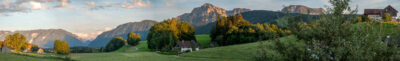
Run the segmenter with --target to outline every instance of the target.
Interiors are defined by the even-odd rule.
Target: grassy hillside
[[[134,47],[130,46],[125,46],[118,50],[111,53],[81,53],[71,54],[71,58],[74,60],[83,61],[111,61],[115,60],[122,61],[241,61],[241,60],[222,58],[215,58],[191,57],[184,57],[173,55],[164,55],[149,51],[149,50],[147,47],[147,42],[145,41],[141,41],[138,46],[135,46],[139,49],[135,52],[122,52],[125,50],[131,49]]]
[[[243,44],[237,45],[228,46],[211,48],[203,49],[202,50],[189,53],[185,53],[180,55],[165,55],[159,54],[155,52],[150,52],[148,48],[147,47],[147,43],[146,41],[142,41],[138,46],[135,46],[139,49],[135,52],[120,52],[124,50],[132,49],[132,46],[126,46],[112,53],[90,53],[76,54],[72,54],[71,57],[73,60],[84,61],[110,61],[114,60],[123,61],[245,61],[252,60],[252,57],[255,55],[256,49],[259,43],[256,42],[254,43]],[[208,44],[209,42],[210,41],[205,38],[209,38],[208,35],[197,35],[198,42],[201,44]]]
[[[189,53],[185,53],[178,56],[185,57],[193,57],[200,58],[217,59],[227,59],[231,60],[246,61],[252,60],[252,57],[254,57],[256,53],[254,52],[258,51],[256,49],[259,44],[260,43],[254,42],[256,43],[251,43],[235,45],[220,47],[211,48],[203,49],[202,50]]]
[[[210,42],[211,42],[211,39],[209,35],[195,35],[196,39],[200,46],[204,48],[208,47]]]
[[[0,53],[0,61],[62,61],[64,60],[49,58],[43,58],[33,57],[18,55],[14,54]]]
[[[70,54],[72,60],[83,61],[248,61],[253,59],[251,58],[255,56],[256,49],[259,43],[255,42],[255,43],[242,44],[236,45],[227,46],[211,48],[201,49],[203,50],[187,53],[186,53],[179,55],[165,55],[150,51],[147,47],[147,41],[142,41],[136,46],[125,46],[116,51],[109,53],[76,53]],[[7,61],[59,61],[56,59],[40,58],[34,57],[22,56],[11,54],[6,54],[2,53],[1,55],[0,53],[0,59]],[[210,42],[210,38],[206,35],[196,35],[198,41],[202,46],[206,45]]]

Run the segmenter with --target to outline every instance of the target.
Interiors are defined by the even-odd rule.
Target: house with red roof
[[[386,8],[382,9],[364,9],[364,15],[369,17],[375,20],[382,20],[382,17],[386,14],[384,13],[389,13],[392,17],[394,19],[398,19],[397,14],[399,12],[390,5],[389,4]]]

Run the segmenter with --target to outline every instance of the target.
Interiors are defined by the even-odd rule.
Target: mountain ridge
[[[41,48],[53,48],[55,39],[56,40],[66,41],[68,42],[70,46],[86,46],[87,44],[87,42],[83,42],[83,41],[78,39],[78,38],[79,37],[72,33],[62,29],[37,29],[33,30],[17,30],[12,32],[10,31],[1,31],[0,34],[0,40],[4,40],[6,36],[11,34],[18,33],[19,33],[25,36],[28,43],[31,43],[37,45]]]
[[[123,37],[125,39],[127,38],[127,34],[130,32],[137,33],[141,35],[141,39],[145,41],[150,28],[155,24],[159,22],[152,20],[144,20],[140,22],[130,22],[119,25],[115,28],[109,31],[106,31],[97,36],[96,39],[93,40],[88,46],[93,48],[97,48],[104,47],[112,38],[117,37]]]

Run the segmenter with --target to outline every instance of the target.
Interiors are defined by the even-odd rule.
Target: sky
[[[163,21],[161,20],[172,18],[182,14],[191,12],[192,8],[199,7],[205,3],[210,3],[216,6],[223,8],[227,10],[231,10],[234,8],[248,8],[254,10],[267,10],[278,11],[285,6],[294,5],[304,5],[313,8],[325,8],[330,7],[329,0],[0,0],[0,30],[8,31],[23,30],[48,29],[63,29],[73,33],[85,40],[92,40],[98,35],[105,31],[111,30],[121,24],[132,22],[139,22],[143,20],[150,20]],[[350,4],[352,8],[358,7],[358,12],[359,14],[363,13],[363,9],[369,8],[376,9],[382,9],[388,5],[392,5],[396,9],[400,9],[400,4],[395,4],[400,2],[400,0],[352,0]]]

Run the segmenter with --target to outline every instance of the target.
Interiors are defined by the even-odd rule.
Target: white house
[[[196,41],[192,40],[190,41],[180,41],[176,42],[177,44],[176,48],[177,47],[180,51],[178,52],[181,53],[189,51],[190,52],[199,50],[200,47],[199,46]]]
[[[386,8],[382,9],[365,9],[364,11],[364,15],[369,17],[375,20],[382,20],[382,17],[386,14],[384,13],[389,13],[392,17],[394,19],[398,19],[397,14],[399,12],[390,5],[389,4]]]

